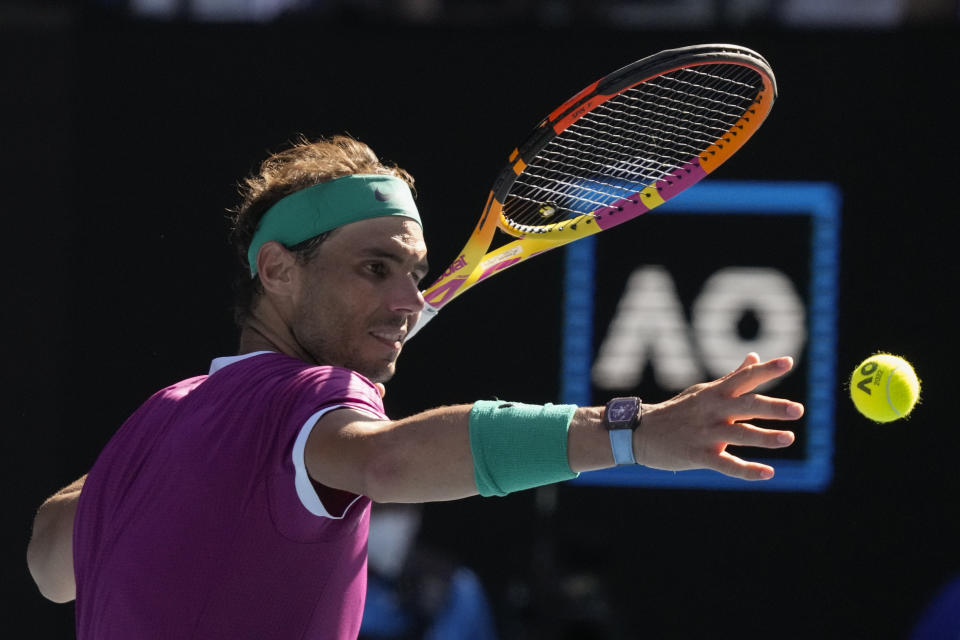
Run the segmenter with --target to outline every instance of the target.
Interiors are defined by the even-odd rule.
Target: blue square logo
[[[572,482],[582,485],[801,491],[823,491],[832,478],[835,387],[836,314],[841,196],[836,186],[824,183],[715,181],[703,183],[613,233],[602,233],[569,245],[566,250],[561,395],[564,402],[598,406],[613,396],[638,395],[650,402],[661,402],[697,382],[718,378],[736,367],[748,351],[757,351],[762,358],[791,355],[797,364],[791,373],[759,391],[804,402],[807,410],[803,419],[789,426],[797,432],[797,444],[783,451],[731,449],[736,455],[774,465],[778,473],[770,482],[750,483],[707,470],[668,472],[641,467],[623,467],[587,473]]]

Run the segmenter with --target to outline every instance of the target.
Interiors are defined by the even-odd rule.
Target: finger
[[[738,396],[751,391],[760,385],[787,373],[793,367],[793,359],[787,356],[760,363],[750,364],[734,372],[726,382],[733,396]]]
[[[786,448],[795,442],[795,436],[793,432],[784,430],[774,430],[762,428],[746,423],[735,423],[728,437],[724,438],[728,444],[743,446],[760,447],[770,449]]]
[[[781,398],[776,398],[754,393],[749,393],[740,396],[735,407],[731,412],[729,418],[736,421],[750,419],[795,420],[803,416],[805,409],[801,403]]]
[[[726,475],[750,481],[767,480],[773,477],[775,473],[773,467],[759,463],[746,461],[726,451],[722,451],[714,460],[714,464],[711,468]]]
[[[382,399],[383,398],[385,397],[386,390],[385,387],[386,386],[381,383],[374,383]]]
[[[758,363],[760,360],[759,355],[755,352],[749,352],[746,356],[744,360],[732,373],[735,373],[743,369],[748,366]]]

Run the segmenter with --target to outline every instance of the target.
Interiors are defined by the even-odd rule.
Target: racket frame
[[[408,340],[434,317],[442,307],[482,280],[532,257],[627,221],[660,205],[707,176],[737,151],[752,135],[766,118],[777,96],[776,80],[769,64],[762,56],[747,48],[729,44],[702,44],[663,51],[624,66],[586,87],[551,112],[510,155],[506,164],[495,179],[479,220],[470,237],[453,262],[422,294],[426,303],[419,320],[407,335]],[[755,98],[754,103],[728,131],[687,163],[638,192],[634,197],[626,198],[594,212],[539,228],[535,233],[513,227],[503,215],[503,204],[516,179],[548,143],[585,115],[624,91],[662,75],[682,69],[711,64],[729,64],[749,67],[760,75],[764,84]],[[497,229],[517,239],[487,253]]]

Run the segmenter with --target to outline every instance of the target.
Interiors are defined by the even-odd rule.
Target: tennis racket
[[[422,292],[426,306],[407,338],[412,337],[445,306],[476,284],[535,255],[619,225],[657,207],[703,179],[736,152],[764,122],[777,95],[773,69],[762,56],[744,47],[725,44],[705,44],[663,51],[626,66],[593,83],[557,108],[510,154],[507,164],[497,176],[475,229],[458,256],[434,283]],[[497,229],[514,239],[490,251]]]

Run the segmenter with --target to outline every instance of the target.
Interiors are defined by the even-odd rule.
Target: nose
[[[393,311],[408,314],[418,313],[423,310],[425,303],[423,296],[416,283],[412,278],[404,278],[404,283],[397,288],[391,307]]]

